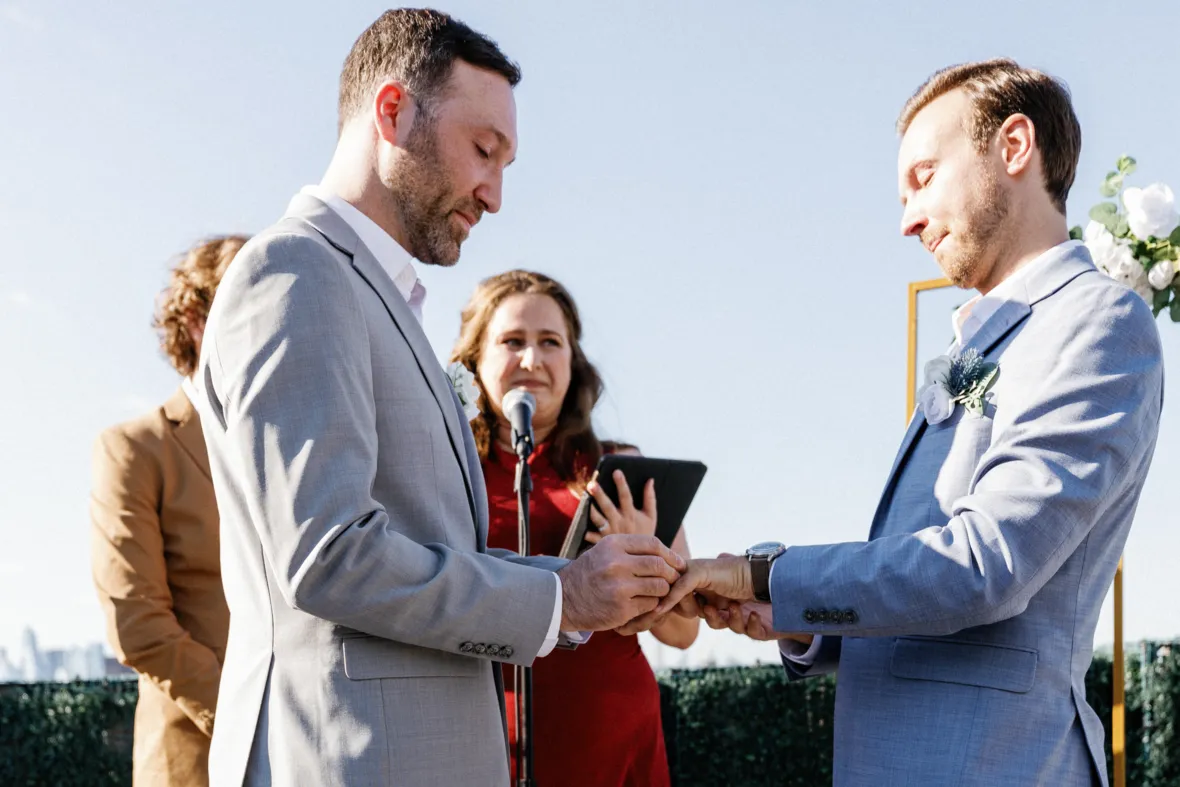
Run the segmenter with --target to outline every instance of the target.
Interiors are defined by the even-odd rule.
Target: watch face
[[[752,546],[747,549],[747,555],[754,556],[771,556],[780,552],[786,548],[781,542],[774,542],[768,541],[766,542],[761,542]]]

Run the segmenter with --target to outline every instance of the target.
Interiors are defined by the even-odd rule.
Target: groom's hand
[[[702,605],[718,607],[722,600],[741,602],[754,600],[753,583],[748,560],[744,556],[723,555],[712,559],[698,559],[689,561],[688,569],[675,583],[669,592],[652,613],[656,616],[661,616],[673,610],[686,617],[704,617]]]
[[[602,631],[614,629],[654,609],[687,567],[684,559],[666,547],[656,537],[639,535],[609,535],[559,572],[563,597],[560,630],[565,631]]]
[[[808,645],[812,642],[812,635],[777,632],[773,628],[773,614],[771,604],[759,602],[744,602],[740,604],[723,601],[723,608],[707,606],[703,608],[707,622],[713,628],[727,628],[735,633],[760,641],[769,641],[789,639]]]

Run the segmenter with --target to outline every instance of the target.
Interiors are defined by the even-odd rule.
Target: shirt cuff
[[[551,621],[546,636],[536,658],[546,657],[557,645],[559,633],[558,629],[560,624],[562,609],[562,584],[559,576],[554,572],[555,586],[555,602]]]
[[[779,652],[786,658],[797,665],[808,667],[813,665],[818,655],[823,635],[815,635],[809,647],[804,650],[804,644],[795,640],[779,640]]]

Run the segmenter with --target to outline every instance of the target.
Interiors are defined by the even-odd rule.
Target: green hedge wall
[[[137,683],[132,680],[28,684],[0,684],[0,785],[16,787],[89,787],[93,785],[131,785],[131,752],[134,710],[137,697]]]
[[[830,783],[835,681],[829,677],[789,684],[778,666],[671,671],[659,677],[668,754],[675,787],[818,785]],[[131,741],[136,689],[134,680],[58,684],[0,684],[0,783],[3,787],[123,785],[131,784]],[[1134,787],[1180,787],[1180,647],[1147,648],[1146,670],[1138,650],[1127,654],[1127,724],[1128,784]],[[1087,676],[1087,697],[1106,725],[1109,756],[1112,667],[1109,658],[1096,657]]]
[[[836,681],[831,677],[788,683],[781,667],[773,666],[673,671],[660,676],[666,736],[674,787],[717,787],[724,784],[751,787],[793,785],[812,787],[831,783],[832,719]],[[1180,648],[1165,646],[1149,651],[1148,670],[1141,670],[1139,652],[1128,653],[1126,696],[1127,784],[1133,787],[1180,787]],[[1112,766],[1111,750],[1112,663],[1108,657],[1096,656],[1087,675],[1087,697],[1105,725],[1108,774]],[[1150,746],[1144,747],[1145,729]]]

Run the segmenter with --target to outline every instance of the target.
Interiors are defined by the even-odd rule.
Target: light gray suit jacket
[[[1083,785],[1106,782],[1102,726],[1085,699],[1084,677],[1091,660],[1096,621],[1127,537],[1155,445],[1163,395],[1162,349],[1151,312],[1137,295],[1097,271],[1084,247],[1060,247],[1023,279],[1022,291],[994,314],[967,344],[1000,365],[993,398],[981,418],[957,410],[949,420],[930,427],[918,413],[908,428],[865,543],[791,547],[773,566],[775,628],[825,635],[819,661],[808,671],[786,664],[794,678],[839,669],[836,706],[834,780],[836,785]]]
[[[210,761],[212,784],[445,786],[509,784],[498,661],[528,665],[540,650],[553,616],[558,559],[486,554],[487,514],[484,480],[468,424],[422,329],[388,275],[344,220],[322,202],[301,194],[281,221],[249,242],[232,263],[221,284],[206,329],[200,373],[202,417],[221,517],[222,576],[232,618]]]

